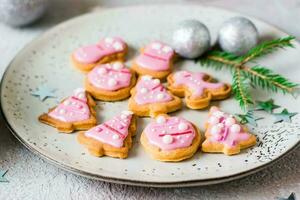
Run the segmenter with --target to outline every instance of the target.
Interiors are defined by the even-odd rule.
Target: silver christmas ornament
[[[219,31],[218,40],[218,42],[222,50],[233,53],[237,55],[242,55],[244,54],[258,43],[258,41],[259,35],[256,27],[251,21],[246,18],[242,17],[234,17],[224,22]]]
[[[196,20],[185,20],[178,24],[178,25],[174,31],[172,37],[172,43],[173,47],[177,53],[183,57],[192,59],[198,57],[202,54],[207,50],[209,49],[210,45],[210,34],[208,28],[202,23]]]
[[[26,25],[33,22],[42,16],[45,12],[48,5],[48,0],[0,0],[0,21],[10,25],[13,26],[21,26]]]

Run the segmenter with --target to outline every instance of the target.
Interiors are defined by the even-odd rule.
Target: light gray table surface
[[[30,152],[15,139],[6,127],[2,116],[0,116],[0,169],[8,169],[6,176],[10,183],[0,183],[0,200],[20,199],[24,200],[47,199],[54,199],[58,200],[71,199],[89,200],[96,199],[213,199],[269,199],[276,199],[276,197],[287,197],[291,192],[295,192],[300,200],[300,148],[296,149],[294,152],[267,169],[242,179],[226,183],[211,186],[187,188],[169,189],[146,188],[107,183],[93,180],[78,176],[57,168]],[[164,1],[122,0],[51,0],[50,8],[46,16],[32,26],[24,28],[13,28],[0,24],[0,72],[1,76],[10,61],[23,46],[38,35],[56,24],[72,17],[93,10],[97,5],[102,8],[118,6],[123,6],[141,4],[172,3],[201,3],[207,5],[222,7],[242,13],[257,17],[278,27],[295,36],[300,40],[300,0],[294,0],[201,0],[197,1],[185,0]]]

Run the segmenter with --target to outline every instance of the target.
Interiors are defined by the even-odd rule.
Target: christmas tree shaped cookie
[[[141,136],[141,142],[144,148],[154,159],[162,161],[167,161],[174,162],[183,160],[192,157],[195,152],[197,151],[200,144],[201,138],[199,131],[192,123],[180,117],[172,117],[165,115],[158,115],[156,119],[147,125],[143,132]]]
[[[175,111],[181,108],[181,99],[174,95],[170,92],[161,84],[159,79],[153,79],[150,75],[146,75],[141,77],[135,87],[131,91],[131,97],[129,100],[129,109],[133,111],[136,115],[141,116],[156,116],[159,114],[167,113]]]
[[[87,74],[85,81],[85,87],[88,92],[90,92],[93,97],[100,100],[109,101],[115,101],[125,99],[130,96],[130,92],[131,88],[135,85],[136,81],[135,73],[128,68],[126,68],[124,64],[120,62],[113,62],[115,63],[104,64],[97,66]]]
[[[57,107],[50,109],[48,113],[43,114],[39,117],[39,121],[57,128],[59,132],[71,133],[76,130],[86,130],[92,127],[97,124],[96,118],[96,114],[94,108],[96,104],[90,95],[82,88],[79,88],[75,90],[73,95],[63,100]]]
[[[247,148],[256,144],[256,137],[248,132],[248,131],[244,126],[240,125],[237,121],[233,116],[228,114],[221,111],[216,107],[211,107],[209,114],[209,117],[205,125],[206,126],[206,130],[205,134],[206,138],[202,145],[202,151],[206,152],[217,153],[219,152],[228,155],[238,154],[241,150]]]
[[[82,144],[87,147],[89,151],[92,155],[100,157],[106,155],[112,157],[120,158],[124,158],[128,157],[128,153],[132,145],[132,138],[136,133],[136,119],[131,111],[123,111],[122,113],[116,116],[112,119],[92,128],[85,132],[80,132],[78,136],[78,140],[80,144]]]
[[[175,57],[175,53],[173,49],[169,46],[161,42],[152,42],[143,49],[142,48],[141,53],[134,61],[132,67],[132,69],[136,71],[138,74],[143,75],[150,75],[155,78],[163,79],[164,78],[171,72],[173,64]]]
[[[89,45],[81,47],[74,51],[71,57],[72,63],[73,63],[75,67],[84,72],[87,72],[94,68],[97,64],[101,64],[110,62],[115,61],[123,61],[127,52],[128,47],[127,46],[127,45],[121,38],[117,37],[108,37],[103,39],[98,43],[93,45]]]
[[[218,100],[228,98],[231,92],[231,86],[227,84],[221,83],[217,83],[211,82],[211,77],[206,74],[199,72],[180,71],[170,74],[167,79],[168,83],[168,89],[174,94],[180,97],[185,97],[186,103],[189,108],[194,109],[201,109],[209,106],[211,100]]]

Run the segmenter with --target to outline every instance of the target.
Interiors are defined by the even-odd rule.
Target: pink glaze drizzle
[[[76,122],[85,120],[89,118],[90,116],[90,112],[89,107],[87,103],[87,100],[85,90],[81,88],[79,88],[74,91],[74,94],[66,99],[61,103],[53,110],[48,114],[51,117],[59,120],[65,122]]]
[[[145,48],[142,54],[141,54],[137,57],[135,62],[141,67],[156,71],[164,71],[169,69],[171,60],[174,55],[174,51],[171,47],[164,44],[160,42],[154,42],[145,47]]]
[[[154,79],[150,76],[142,76],[142,77],[138,82],[135,88],[136,89],[136,93],[134,97],[136,103],[141,105],[144,104],[152,103],[167,102],[172,100],[173,98],[165,88],[160,82],[159,79]]]
[[[225,85],[222,83],[211,83],[203,80],[206,74],[199,72],[179,71],[174,74],[174,86],[183,86],[181,85],[187,86],[192,93],[192,97],[200,97],[202,96],[205,89],[218,89],[223,87]]]
[[[126,138],[128,134],[128,130],[131,123],[132,116],[132,112],[128,111],[123,111],[121,115],[116,116],[112,119],[104,123],[92,128],[86,132],[85,131],[85,136],[90,137],[99,141],[103,143],[111,145],[115,147],[120,148],[124,145],[124,141]]]
[[[194,128],[191,123],[184,119],[180,117],[171,117],[169,118],[165,118],[165,122],[154,121],[149,124],[145,129],[144,132],[150,144],[157,146],[161,149],[164,150],[172,150],[187,147],[191,145],[194,138],[196,134],[196,132]],[[181,127],[182,123],[185,127],[183,128]],[[163,116],[158,116],[161,117]]]
[[[250,138],[250,134],[245,132],[244,131],[243,129],[233,116],[229,115],[226,113],[222,112],[216,107],[212,107],[210,111],[210,116],[207,122],[208,126],[208,132],[212,135],[208,138],[211,142],[216,143],[221,143],[228,147],[233,147],[239,144],[239,142],[248,140]],[[226,120],[229,118],[234,118],[233,123],[229,124],[226,124]],[[213,132],[214,126],[219,126],[223,127],[221,128],[217,131]],[[238,131],[234,131],[232,130],[232,126],[238,126],[240,130]]]
[[[105,56],[106,56],[120,52],[121,52],[125,49],[126,45],[126,44],[121,38],[117,37],[113,37],[113,38],[108,37],[103,39],[97,44],[84,46],[78,49],[73,53],[74,57],[77,61],[82,63],[87,64],[95,63],[101,59]]]
[[[100,65],[96,67],[90,72],[88,73],[87,78],[88,76],[88,81],[94,86],[100,89],[111,91],[117,90],[123,88],[128,87],[130,84],[132,74],[128,68],[125,68],[124,64],[119,62],[115,62],[117,63],[106,64]]]

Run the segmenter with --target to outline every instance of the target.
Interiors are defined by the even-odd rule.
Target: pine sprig
[[[242,57],[242,62],[243,64],[260,57],[273,52],[277,50],[286,48],[287,47],[294,47],[291,41],[295,39],[295,37],[293,36],[288,36],[286,37],[280,38],[269,41],[264,42],[251,49],[243,56]]]
[[[271,91],[276,92],[280,91],[284,93],[293,93],[299,84],[291,82],[290,80],[281,75],[276,73],[269,69],[265,67],[258,65],[252,67],[246,66],[247,62],[251,61],[262,56],[287,47],[293,47],[292,40],[296,37],[290,36],[286,37],[264,42],[249,50],[245,55],[241,56],[237,56],[231,53],[216,50],[212,50],[206,53],[203,57],[198,60],[203,66],[212,67],[219,70],[225,67],[231,70],[233,74],[233,81],[232,85],[233,91],[235,98],[239,103],[242,108],[246,109],[255,101],[253,101],[249,91],[249,85],[258,86],[263,89]]]
[[[248,86],[246,77],[243,76],[240,69],[236,69],[233,74],[233,82],[232,87],[235,99],[239,102],[240,107],[246,109],[251,105],[253,104],[253,101],[251,95],[250,95]]]

